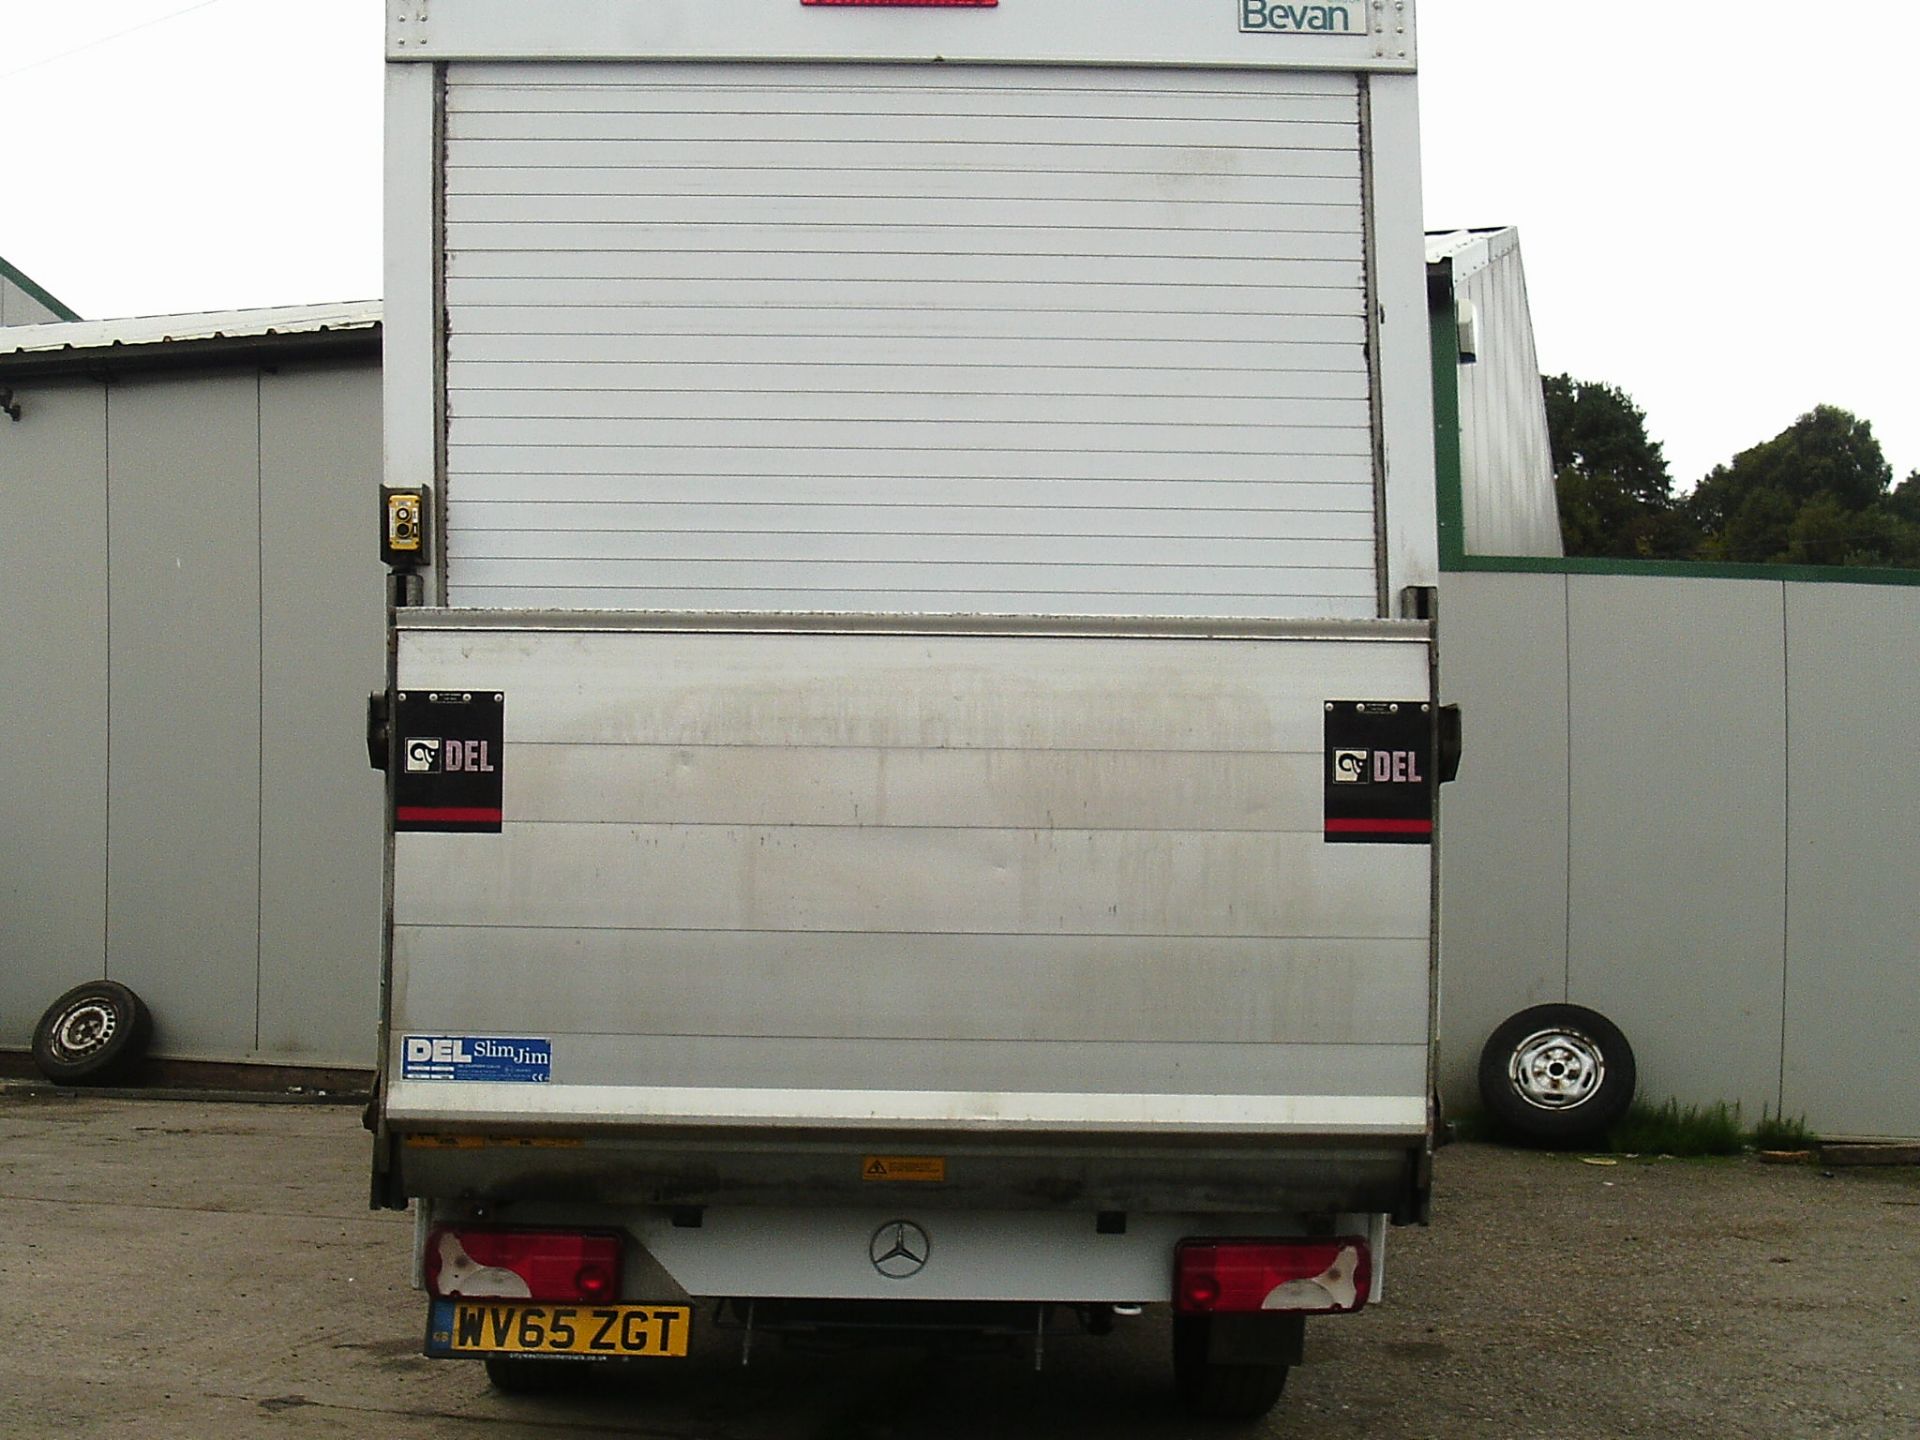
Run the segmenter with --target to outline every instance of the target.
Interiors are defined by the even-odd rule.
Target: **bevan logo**
[[[1368,33],[1367,7],[1362,0],[1332,0],[1328,3],[1288,3],[1284,0],[1238,0],[1241,11],[1240,30],[1249,33],[1281,33],[1359,35]]]

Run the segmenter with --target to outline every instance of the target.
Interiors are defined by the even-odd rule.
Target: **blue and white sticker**
[[[550,1039],[481,1036],[405,1035],[402,1041],[402,1075],[404,1079],[478,1082],[547,1083],[551,1076],[552,1046]]]

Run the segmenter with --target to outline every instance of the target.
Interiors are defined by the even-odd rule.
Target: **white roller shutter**
[[[449,599],[457,605],[988,613],[1369,616],[1376,612],[1375,505],[1357,80],[1300,73],[904,67],[488,64],[450,68],[446,160]]]

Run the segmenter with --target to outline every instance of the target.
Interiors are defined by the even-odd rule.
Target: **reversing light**
[[[1371,1253],[1365,1238],[1350,1236],[1292,1240],[1187,1240],[1177,1246],[1174,1303],[1176,1311],[1187,1314],[1244,1313],[1267,1311],[1306,1313],[1351,1313],[1364,1307],[1372,1284]]]
[[[521,1298],[539,1301],[595,1303],[617,1298],[622,1243],[618,1235],[602,1232],[461,1227],[435,1227],[429,1234],[425,1268],[428,1291],[435,1297]]]

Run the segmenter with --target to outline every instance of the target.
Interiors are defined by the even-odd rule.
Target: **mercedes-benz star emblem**
[[[927,1231],[907,1220],[888,1221],[876,1230],[870,1242],[870,1258],[881,1275],[893,1279],[906,1279],[918,1273],[926,1266],[930,1255],[931,1244]]]

